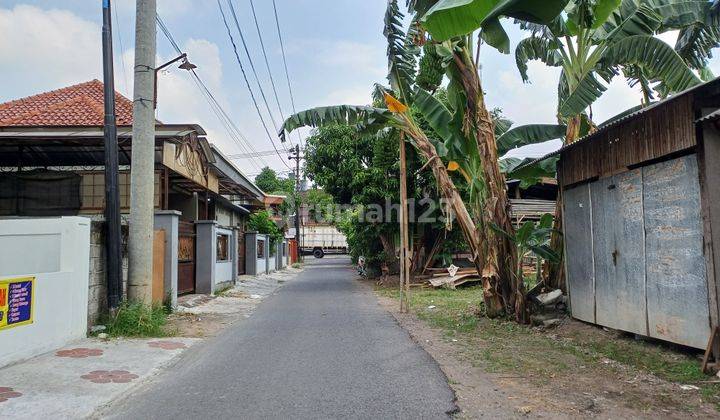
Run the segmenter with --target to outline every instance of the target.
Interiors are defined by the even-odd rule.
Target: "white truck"
[[[345,235],[340,232],[335,226],[327,224],[309,224],[301,227],[301,236],[300,247],[302,253],[306,255],[312,254],[316,258],[321,258],[326,254],[343,254],[347,253],[347,241]]]

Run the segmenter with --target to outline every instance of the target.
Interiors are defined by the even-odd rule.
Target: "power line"
[[[294,168],[293,170],[289,170],[275,171],[276,175],[281,175],[290,174],[295,172]],[[247,174],[247,176],[252,177],[254,177],[262,173],[263,172],[259,172],[255,173]]]
[[[235,56],[240,68],[247,88],[264,129],[273,147],[283,163],[289,169],[291,169],[285,160],[283,155],[279,152],[260,110],[259,106],[253,92],[238,53],[237,48],[223,9],[220,0],[216,0],[225,26],[232,45]],[[232,9],[232,3],[230,3],[231,7]]]
[[[231,159],[241,159],[258,157],[265,156],[270,156],[275,155],[275,151],[273,150],[269,150],[271,151],[262,151],[250,153],[228,155],[227,157]]]
[[[270,82],[274,96],[276,104],[282,121],[286,120],[283,113],[278,94],[271,69],[266,51],[262,35],[259,25],[254,5],[253,0],[249,0],[250,5],[252,14],[256,29],[259,39],[262,52],[268,73]],[[284,149],[287,151],[287,148]]]
[[[228,133],[230,137],[242,151],[254,150],[247,139],[234,124],[230,118],[202,80],[198,74],[193,69],[193,81],[208,102],[212,111]],[[159,16],[156,20],[161,30],[170,43],[178,54],[182,54],[180,48],[165,24]],[[256,168],[261,167],[255,162],[251,160],[251,164]],[[243,144],[243,140],[246,143],[247,147]],[[263,164],[267,165],[264,161]]]
[[[116,33],[118,38],[120,49],[120,54],[121,68],[123,76],[123,80],[126,92],[131,93],[129,90],[129,85],[124,57],[124,49],[119,22],[119,12],[117,7],[114,11],[115,25],[117,29]]]
[[[194,69],[191,72],[193,80],[209,104],[212,111],[224,127],[230,137],[243,152],[257,153],[252,145],[235,124]],[[159,16],[155,17],[158,25],[165,36],[171,44],[173,48],[178,54],[183,53],[167,27]],[[262,167],[252,159],[250,162],[257,170]],[[263,166],[268,166],[264,159],[259,159]]]
[[[278,13],[276,4],[275,0],[272,0],[272,2],[277,31],[280,44],[283,61],[287,84],[289,92],[293,114],[297,113],[295,105],[294,97],[290,80],[286,57],[283,40],[281,28],[279,22]],[[302,144],[302,139],[299,131],[296,131],[298,138],[299,144],[303,145]]]
[[[266,95],[255,67],[243,32],[239,24],[232,0],[227,0],[234,22],[240,36],[241,41],[246,56],[250,65],[251,70],[255,78],[256,83],[262,99],[271,121],[276,134],[278,131],[278,125],[270,108]],[[284,143],[280,142],[281,146],[286,152],[288,151]]]

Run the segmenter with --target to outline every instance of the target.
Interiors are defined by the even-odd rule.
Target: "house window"
[[[217,247],[217,262],[224,261],[229,261],[229,236],[225,234],[218,234],[216,239]]]
[[[257,258],[260,259],[264,259],[265,241],[266,240],[260,239],[258,240],[257,241]]]

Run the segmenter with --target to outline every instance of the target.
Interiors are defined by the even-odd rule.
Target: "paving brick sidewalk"
[[[53,419],[84,418],[91,416],[99,408],[124,395],[150,378],[166,369],[171,369],[180,355],[203,339],[198,338],[170,337],[145,339],[117,339],[103,340],[95,338],[83,339],[61,349],[0,369],[0,418],[25,419],[49,418]],[[198,295],[188,299],[187,307],[180,307],[180,311],[196,314],[211,313],[240,315],[244,318],[249,317],[256,306],[264,299],[296,275],[301,270],[289,269],[284,271],[255,277],[242,276],[236,287],[217,297],[211,297]]]

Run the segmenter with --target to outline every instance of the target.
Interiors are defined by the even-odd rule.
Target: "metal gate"
[[[237,271],[239,275],[243,275],[246,271],[245,258],[245,231],[238,231],[237,250],[237,255],[238,267]]]
[[[196,244],[195,225],[191,222],[180,221],[178,228],[179,237],[178,244],[178,294],[183,294],[195,292],[195,264]]]

